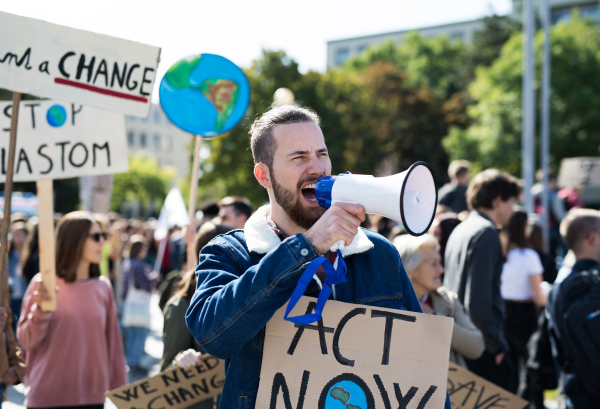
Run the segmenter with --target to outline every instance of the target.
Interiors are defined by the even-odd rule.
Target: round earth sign
[[[64,107],[60,105],[53,105],[48,109],[46,117],[48,124],[54,127],[59,127],[65,124],[67,115],[66,111]]]
[[[159,89],[160,103],[165,113],[174,124],[186,132],[205,137],[212,137],[229,131],[243,118],[250,101],[250,88],[248,80],[242,70],[229,60],[221,56],[212,54],[202,54],[191,56],[181,60],[169,68],[162,80]]]

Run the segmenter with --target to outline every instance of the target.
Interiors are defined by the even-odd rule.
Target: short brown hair
[[[223,224],[214,224],[210,222],[207,222],[202,225],[197,234],[195,238],[195,247],[196,255],[200,255],[199,254],[203,247],[207,245],[211,240],[218,236],[226,233],[230,231],[235,230],[235,228],[231,226]]]
[[[560,232],[567,245],[573,252],[577,252],[580,250],[583,243],[587,238],[591,232],[600,226],[600,212],[592,209],[585,209],[577,208],[569,211],[560,224]]]
[[[146,239],[143,235],[139,234],[133,234],[129,239],[126,246],[125,252],[129,258],[137,258],[140,254],[145,246],[148,244]]]
[[[448,170],[448,175],[451,180],[457,179],[462,176],[470,170],[471,165],[469,161],[465,160],[455,160],[450,163]]]
[[[285,105],[283,106],[273,107],[264,113],[264,114],[254,121],[250,130],[250,141],[252,154],[255,164],[262,163],[266,165],[269,169],[272,169],[273,159],[276,148],[276,144],[273,134],[273,126],[281,124],[287,124],[307,122],[313,122],[320,126],[320,118],[314,111],[306,107],[300,107],[293,105]]]
[[[504,202],[512,198],[517,198],[520,193],[520,186],[516,178],[504,172],[494,169],[488,169],[476,175],[469,185],[466,195],[468,205],[471,210],[479,208],[493,209],[493,201],[499,196]]]
[[[76,273],[77,267],[82,256],[84,245],[90,233],[93,224],[97,222],[93,214],[86,211],[76,211],[66,214],[58,223],[56,235],[56,247],[55,251],[56,259],[56,275],[69,283],[76,281]],[[100,276],[99,264],[90,264],[89,275],[90,278],[96,278]]]

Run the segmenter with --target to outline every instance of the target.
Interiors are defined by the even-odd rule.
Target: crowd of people
[[[323,254],[333,265],[338,254],[329,251],[333,242],[344,239],[343,259],[348,259],[347,283],[336,285],[332,297],[340,301],[435,314],[455,318],[449,360],[530,401],[530,408],[543,408],[543,390],[559,388],[562,401],[569,408],[600,407],[597,382],[588,380],[600,366],[598,355],[587,355],[588,365],[581,365],[581,355],[598,343],[598,312],[570,308],[598,288],[600,264],[600,211],[584,209],[575,189],[567,194],[551,190],[551,245],[545,249],[540,221],[542,212],[539,185],[533,187],[537,216],[517,206],[522,194],[520,181],[503,172],[490,168],[470,178],[470,163],[456,160],[449,167],[450,183],[440,189],[438,211],[428,233],[413,238],[399,224],[378,216],[366,215],[360,205],[341,203],[326,211],[315,204],[314,180],[332,171],[316,113],[300,107],[278,107],[266,112],[251,128],[251,144],[257,181],[269,192],[270,203],[254,211],[248,199],[233,196],[203,205],[195,220],[187,226],[172,226],[162,244],[153,239],[157,220],[125,220],[115,213],[100,214],[78,211],[56,218],[56,287],[53,292],[44,287],[39,272],[38,232],[35,218],[12,214],[9,254],[10,306],[0,308],[0,325],[6,337],[0,339],[0,391],[13,384],[27,382],[27,407],[103,407],[106,392],[148,373],[141,360],[150,324],[150,293],[158,291],[164,319],[161,370],[195,364],[205,351],[228,361],[227,378],[222,395],[193,407],[205,409],[216,407],[254,407],[260,374],[264,327],[275,311],[288,301],[307,262]],[[318,270],[304,294],[315,297],[323,286],[324,270]],[[54,292],[58,306],[54,312],[43,311],[43,304],[51,300]],[[583,339],[577,327],[593,342],[573,348],[573,339]],[[193,248],[196,258],[188,259],[187,248]]]

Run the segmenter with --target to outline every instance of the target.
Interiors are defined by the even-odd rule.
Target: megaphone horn
[[[403,226],[410,235],[419,236],[427,232],[434,219],[437,205],[437,192],[435,180],[430,167],[427,163],[421,161],[413,164],[405,171],[395,175],[384,177],[376,177],[369,175],[354,175],[349,173],[320,178],[317,182],[315,192],[318,204],[322,207],[327,208],[337,202],[357,203],[363,206],[366,213],[380,215],[395,221]]]

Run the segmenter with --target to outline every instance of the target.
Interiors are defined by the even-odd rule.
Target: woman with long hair
[[[189,270],[183,276],[176,292],[169,300],[164,308],[164,316],[163,339],[164,346],[161,364],[161,372],[175,365],[184,367],[196,364],[203,350],[196,342],[187,327],[185,320],[185,314],[196,288],[197,278],[194,270]],[[193,242],[187,244],[195,246],[195,254],[199,254],[203,247],[218,235],[224,234],[235,229],[230,226],[206,222],[200,229]],[[189,409],[213,409],[213,399],[195,404]],[[218,403],[218,397],[214,401]],[[198,260],[194,260],[196,265]]]
[[[528,221],[528,214],[522,210],[516,210],[501,231],[501,241],[507,258],[504,264],[501,276],[501,294],[505,302],[506,309],[505,332],[510,348],[509,355],[515,365],[519,367],[520,378],[518,394],[524,397],[526,386],[526,369],[525,365],[528,357],[527,346],[529,339],[537,328],[538,314],[538,307],[546,306],[546,297],[540,285],[542,283],[543,267],[538,254],[530,247],[527,239]]]
[[[24,350],[28,369],[26,377],[27,389],[26,404],[28,408],[65,407],[76,408],[103,408],[106,391],[125,385],[127,381],[124,355],[112,287],[108,278],[100,276],[99,264],[102,259],[102,248],[105,241],[105,235],[92,213],[79,211],[67,214],[59,222],[56,233],[56,311],[46,312],[41,309],[44,302],[52,299],[42,282],[40,274],[36,275],[27,289],[18,326],[18,338]]]

